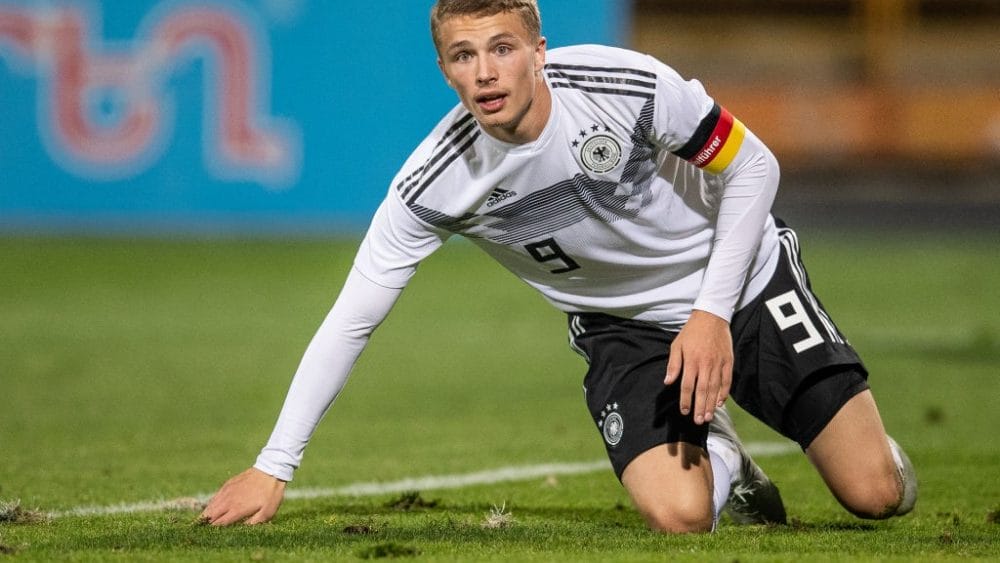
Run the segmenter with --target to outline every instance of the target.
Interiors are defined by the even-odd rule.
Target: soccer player
[[[741,447],[722,404],[731,396],[748,412],[799,444],[842,506],[862,518],[884,518],[909,512],[916,500],[916,482],[907,457],[885,433],[862,362],[811,291],[795,233],[769,214],[780,176],[775,158],[758,138],[693,80],[686,81],[662,62],[631,51],[592,45],[547,50],[535,0],[438,0],[431,12],[431,30],[441,72],[460,100],[405,162],[375,215],[340,295],[304,354],[272,434],[253,467],[227,481],[201,514],[211,525],[266,522],[275,514],[311,435],[341,389],[371,333],[386,316],[420,262],[455,233],[470,240],[567,314],[571,346],[589,362],[584,384],[586,402],[617,475],[651,528],[668,533],[712,531],[725,502],[736,521],[783,522],[786,516],[779,492]]]

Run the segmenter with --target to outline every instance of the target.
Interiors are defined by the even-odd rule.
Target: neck
[[[533,142],[539,138],[549,120],[552,104],[551,95],[547,83],[540,77],[535,88],[535,92],[531,102],[522,115],[513,122],[492,127],[484,128],[488,134],[501,141],[512,144],[527,144]]]

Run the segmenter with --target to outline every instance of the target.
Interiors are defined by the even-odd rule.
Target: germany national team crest
[[[622,143],[611,134],[612,129],[608,126],[594,123],[588,127],[581,128],[579,135],[572,140],[571,144],[574,149],[579,149],[579,161],[589,171],[596,174],[604,174],[611,171],[620,163],[622,155]]]
[[[622,437],[624,429],[624,424],[621,416],[618,411],[618,403],[613,403],[606,406],[601,412],[601,419],[597,424],[602,430],[603,436],[606,442],[610,446],[616,446],[620,441]]]
[[[583,142],[581,147],[580,158],[585,167],[594,173],[601,174],[611,171],[617,166],[621,159],[622,151],[620,143],[613,137],[607,134],[602,133],[590,137]]]

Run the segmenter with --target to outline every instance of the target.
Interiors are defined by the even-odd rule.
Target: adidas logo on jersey
[[[486,204],[487,207],[492,207],[508,199],[517,195],[516,191],[495,188],[488,198]]]

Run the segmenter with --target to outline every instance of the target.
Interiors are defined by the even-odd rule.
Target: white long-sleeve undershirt
[[[352,268],[337,300],[307,347],[296,372],[270,439],[257,458],[255,467],[282,480],[289,481],[302,459],[304,450],[317,426],[345,385],[352,369],[376,327],[385,319],[403,289],[380,286]],[[698,297],[692,308],[710,312],[729,321],[740,299],[750,262],[757,253],[762,227],[768,216],[778,185],[778,165],[770,151],[748,131],[741,154],[721,178],[723,185],[714,246]],[[412,274],[412,267],[408,267],[406,277]]]
[[[593,284],[581,287],[573,277],[528,280],[539,269],[539,259],[528,260],[523,248],[496,250],[494,257],[541,292],[556,306],[568,311],[598,310],[620,315],[632,315],[677,330],[692,308],[707,311],[729,321],[734,311],[761,292],[777,263],[777,241],[769,217],[779,180],[778,164],[768,148],[748,130],[734,159],[713,181],[721,188],[717,207],[707,205],[684,211],[684,201],[669,202],[672,185],[654,178],[654,209],[688,225],[700,225],[717,208],[711,245],[704,229],[693,235],[694,244],[679,240],[676,253],[669,238],[672,223],[633,229],[634,239],[613,239],[595,250],[581,243],[594,242],[578,233],[592,234],[586,227],[559,241],[571,255],[574,243],[591,265],[576,273],[598,272],[587,280]],[[559,183],[562,178],[544,179],[546,173],[558,174],[574,154],[554,141],[534,148],[550,151],[522,163],[526,147],[512,148],[509,155],[469,133],[468,142],[477,141],[467,154],[495,159],[495,169],[479,170],[469,165],[445,167],[428,176],[427,185],[405,187],[418,169],[453,150],[438,138],[458,130],[445,120],[400,171],[376,216],[341,293],[304,353],[268,443],[257,458],[255,467],[287,482],[301,462],[306,444],[341,390],[373,331],[386,317],[421,260],[438,248],[451,231],[416,218],[412,206],[417,203],[444,217],[464,218],[469,210],[486,201],[500,184],[488,171],[504,177],[503,192],[524,198]],[[682,146],[714,103],[697,84],[683,83],[672,71],[656,63],[658,102],[664,108],[655,125],[673,133],[660,148],[667,150]],[[566,116],[579,115],[580,127],[594,123],[615,124],[614,115],[590,115],[596,106],[586,104],[579,89],[559,89]],[[658,259],[669,265],[680,255],[677,279],[657,275],[665,270],[648,267],[635,277],[616,276],[629,260],[637,270]],[[565,126],[577,132],[576,122],[564,116]],[[692,177],[701,172],[684,163]],[[649,248],[657,248],[660,255],[650,257]],[[625,107],[616,109],[633,120]],[[634,246],[616,246],[623,240]],[[510,184],[521,177],[523,184]]]
[[[374,330],[386,317],[403,290],[383,287],[369,280],[352,268],[338,298],[306,349],[291,384],[276,424],[268,442],[259,455],[254,467],[283,481],[290,481],[295,469],[300,465],[305,448],[316,427],[346,384],[348,376]]]
[[[353,267],[337,300],[312,339],[302,358],[269,441],[257,458],[255,467],[284,481],[291,481],[294,471],[301,463],[305,447],[319,423],[345,385],[351,371],[373,332],[386,317],[403,289],[385,287],[372,282]],[[754,138],[747,150],[752,155],[722,179],[726,182],[720,206],[715,244],[702,287],[693,308],[704,310],[729,320],[742,291],[746,272],[760,242],[760,231],[767,217],[777,188],[778,178],[777,164],[771,153]]]
[[[747,272],[761,242],[761,236],[777,192],[780,175],[779,166],[771,151],[753,134],[748,131],[736,160],[719,177],[724,186],[718,213],[713,247],[698,296],[692,308],[709,312],[729,321],[744,291]]]

